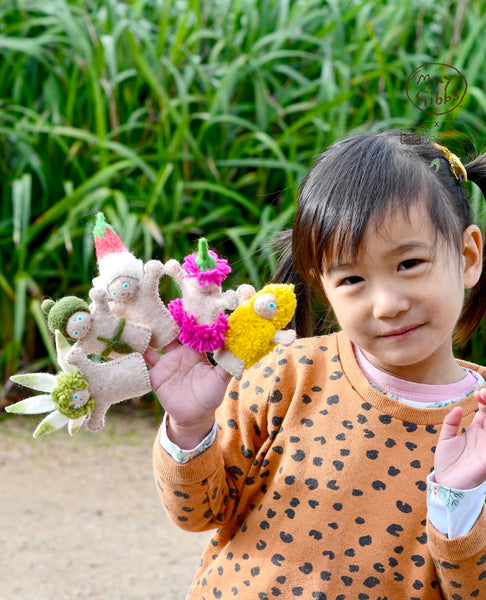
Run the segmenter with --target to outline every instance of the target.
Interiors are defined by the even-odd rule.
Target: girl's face
[[[438,384],[452,383],[462,378],[464,374],[454,359],[452,351],[452,335],[463,305],[464,289],[474,286],[480,276],[482,244],[480,230],[473,224],[463,234],[463,247],[460,255],[440,238],[435,240],[435,231],[426,207],[418,201],[407,212],[398,210],[385,218],[382,225],[365,236],[362,249],[355,261],[348,261],[346,255],[334,257],[332,262],[326,266],[321,280],[324,291],[343,330],[375,367],[400,378],[423,383]]]

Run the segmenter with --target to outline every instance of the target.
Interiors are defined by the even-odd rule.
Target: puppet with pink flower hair
[[[231,271],[226,259],[221,258],[213,251],[208,249],[208,244],[206,238],[200,238],[198,244],[198,252],[186,256],[182,265],[175,259],[169,260],[165,265],[165,272],[176,280],[181,290],[182,297],[174,300],[168,305],[169,311],[180,328],[179,341],[183,344],[200,352],[211,352],[223,346],[225,342],[225,333],[228,328],[228,318],[224,311],[237,309],[238,303],[238,296],[234,290],[228,290],[222,293],[221,283]]]

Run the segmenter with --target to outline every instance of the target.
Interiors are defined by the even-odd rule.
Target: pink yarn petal
[[[216,267],[204,271],[200,271],[196,263],[197,255],[196,253],[186,256],[182,265],[182,267],[187,273],[187,277],[193,277],[197,278],[198,283],[201,288],[211,284],[220,286],[222,282],[231,271],[231,268],[228,264],[227,260],[219,257],[214,251],[209,250],[209,255],[216,260]]]
[[[199,324],[193,315],[188,314],[183,307],[182,298],[178,298],[169,303],[168,307],[170,312],[180,329],[179,340],[186,346],[194,349],[200,352],[211,352],[223,346],[225,342],[225,333],[228,328],[228,318],[222,311],[218,316],[217,321],[209,325],[205,324]]]

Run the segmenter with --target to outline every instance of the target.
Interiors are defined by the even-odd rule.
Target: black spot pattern
[[[156,484],[170,518],[185,529],[215,528],[188,597],[192,600],[227,598],[347,600],[436,600],[486,597],[486,547],[462,562],[447,557],[446,545],[439,534],[429,527],[426,518],[426,479],[432,468],[441,422],[428,423],[420,419],[420,410],[398,405],[369,386],[357,368],[351,347],[343,334],[299,341],[290,348],[277,347],[274,353],[246,372],[240,382],[234,381],[218,414],[218,442],[183,468],[154,446]],[[474,410],[465,410],[465,424],[473,418]],[[433,553],[439,545],[441,555]]]

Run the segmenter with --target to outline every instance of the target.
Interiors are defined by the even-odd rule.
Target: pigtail
[[[486,253],[483,251],[483,269],[478,283],[468,292],[461,315],[456,326],[454,337],[455,341],[461,346],[465,345],[480,325],[486,313]],[[480,189],[485,199],[486,197],[486,154],[482,154],[474,160],[466,165],[468,180],[476,184]]]
[[[273,244],[279,255],[279,261],[277,265],[277,269],[273,278],[273,283],[284,283],[293,284],[297,300],[297,306],[291,326],[296,332],[298,337],[309,337],[315,334],[312,315],[313,311],[312,309],[315,295],[313,288],[300,277],[294,266],[292,256],[292,229],[280,232],[275,238]]]

